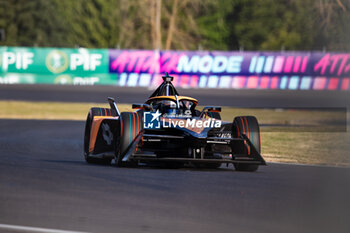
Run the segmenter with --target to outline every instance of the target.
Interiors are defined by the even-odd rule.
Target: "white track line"
[[[0,224],[0,231],[4,230],[7,232],[16,232],[35,233],[87,233],[87,232],[69,231],[64,230],[52,229],[42,228],[36,227],[20,226],[16,225]]]

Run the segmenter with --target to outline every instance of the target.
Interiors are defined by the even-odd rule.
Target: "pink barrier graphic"
[[[216,51],[212,52],[204,51],[162,51],[140,50],[109,50],[109,72],[117,74],[118,80],[118,85],[125,86],[143,86],[156,85],[161,81],[160,76],[166,72],[176,77],[176,81],[175,85],[186,88],[193,87],[201,88],[266,89],[312,90],[349,90],[350,66],[350,54],[342,53],[298,52],[224,52]]]

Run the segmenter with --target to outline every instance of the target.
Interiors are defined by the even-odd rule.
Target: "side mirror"
[[[202,112],[204,112],[206,110],[209,112],[221,112],[221,107],[217,106],[207,106],[203,108]]]
[[[134,103],[133,105],[132,103],[132,108],[135,109],[142,109],[148,111],[152,110],[152,106],[151,106],[148,104],[142,104]]]

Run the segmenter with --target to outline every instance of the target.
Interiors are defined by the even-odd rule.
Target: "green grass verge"
[[[289,110],[257,109],[249,109],[224,107],[221,115],[224,121],[232,121],[234,116],[251,115],[256,116],[260,124],[264,125],[268,124],[285,125],[292,126],[279,128],[261,127],[262,154],[267,161],[276,162],[330,165],[341,166],[350,166],[349,144],[350,140],[350,133],[346,132],[339,132],[338,124],[332,125],[331,123],[344,121],[344,113],[339,112],[325,111]],[[88,112],[91,107],[108,107],[108,104],[85,103],[38,102],[14,101],[0,101],[0,118],[5,119],[30,119],[53,120],[85,120]],[[120,111],[132,111],[130,104],[118,104]],[[309,125],[314,127],[301,128],[300,125]]]

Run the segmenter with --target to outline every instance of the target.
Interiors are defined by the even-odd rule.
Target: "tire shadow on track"
[[[176,171],[193,171],[200,172],[198,171],[205,172],[231,172],[236,171],[232,165],[227,166],[224,164],[217,168],[198,167],[191,165],[185,165],[181,167],[172,167],[168,165],[160,164],[142,164],[131,166],[116,167],[115,163],[107,164],[89,164],[84,161],[70,160],[41,160],[39,161],[45,162],[64,165],[72,165],[82,167],[100,167],[98,168],[105,167],[109,167],[121,170],[160,170],[165,171],[163,170]]]

